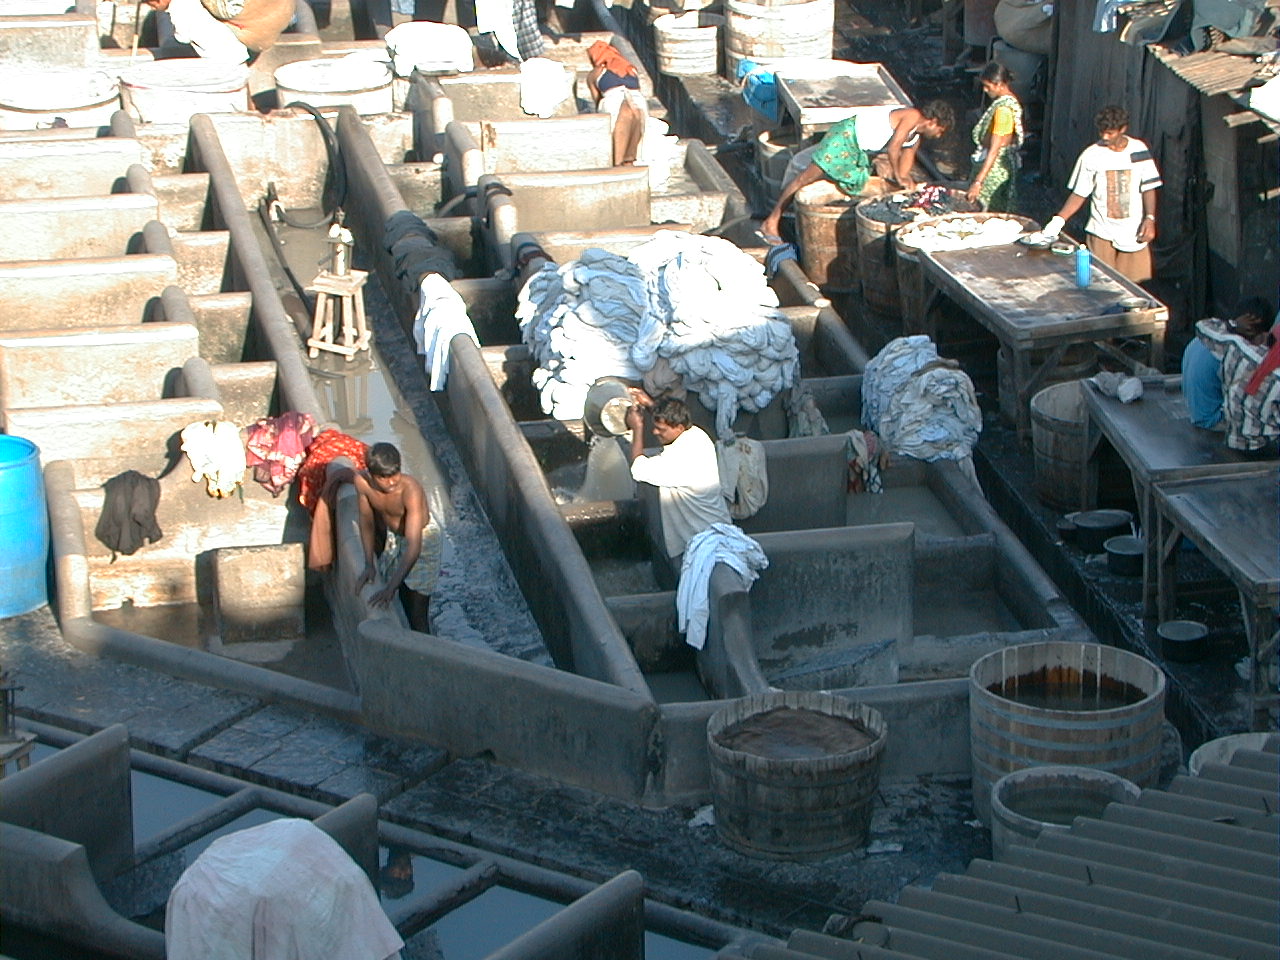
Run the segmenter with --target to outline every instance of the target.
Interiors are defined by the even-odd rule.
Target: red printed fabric
[[[249,428],[246,444],[246,462],[254,471],[254,478],[274,496],[278,496],[291,482],[306,458],[308,449],[315,437],[316,425],[311,415],[290,411],[275,417],[265,417],[258,420]]]
[[[1245,394],[1252,396],[1256,394],[1266,379],[1266,377],[1280,367],[1280,325],[1273,329],[1273,334],[1277,335],[1276,341],[1271,347],[1246,385],[1244,389]]]
[[[325,468],[335,457],[346,456],[353,461],[357,469],[365,470],[365,444],[357,439],[334,430],[326,430],[315,439],[308,449],[306,459],[298,472],[299,488],[299,502],[313,513],[325,480]]]

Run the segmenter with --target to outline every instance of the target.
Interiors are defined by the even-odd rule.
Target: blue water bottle
[[[1089,286],[1091,278],[1091,253],[1084,244],[1080,244],[1075,250],[1075,275],[1077,287],[1084,288]]]

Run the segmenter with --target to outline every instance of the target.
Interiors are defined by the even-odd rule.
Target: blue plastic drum
[[[34,443],[19,437],[0,435],[0,618],[16,616],[37,609],[47,603],[46,562],[49,546],[49,528],[39,451]]]

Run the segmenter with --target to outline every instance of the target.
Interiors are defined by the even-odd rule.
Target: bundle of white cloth
[[[431,392],[445,389],[449,367],[451,340],[459,334],[467,336],[479,347],[480,342],[470,318],[464,301],[441,274],[429,273],[423,276],[420,286],[419,305],[412,329],[418,353],[424,356],[424,367],[428,377]]]
[[[893,340],[866,366],[863,382],[863,425],[877,432],[891,452],[927,461],[945,459],[967,462],[981,432],[982,419],[972,381],[954,362],[940,359],[932,341],[925,335]]]
[[[531,278],[520,293],[517,318],[539,368],[533,380],[541,394],[543,411],[560,419],[580,418],[587,388],[602,375],[637,379],[663,362],[716,413],[716,435],[728,440],[737,411],[758,412],[799,379],[799,359],[795,339],[758,262],[726,240],[673,231],[662,231],[624,257],[595,249],[586,250],[580,259],[558,268],[549,264]]]
[[[748,586],[758,578],[759,572],[767,568],[768,560],[759,544],[733,524],[715,523],[690,539],[684,552],[676,599],[679,629],[684,633],[688,644],[699,650],[705,645],[709,610],[709,581],[716,563],[723,563],[737,572]]]
[[[519,294],[516,316],[537,366],[532,382],[539,391],[543,413],[561,420],[580,419],[588,388],[599,378],[609,375],[638,380],[642,372],[630,358],[647,302],[644,281],[637,267],[625,258],[596,248],[585,250],[581,258],[560,266],[548,262],[531,276]]]

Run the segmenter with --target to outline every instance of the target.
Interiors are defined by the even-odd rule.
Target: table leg
[[[1171,619],[1176,603],[1177,553],[1182,536],[1179,530],[1157,510],[1156,515],[1156,528],[1158,541],[1157,574],[1157,596],[1156,600],[1157,616],[1160,622]]]
[[[1252,603],[1242,590],[1239,596],[1250,654],[1250,683],[1249,692],[1251,725],[1254,730],[1266,730],[1271,728],[1270,707],[1280,701],[1274,682],[1273,667],[1276,656],[1276,643],[1280,634],[1277,630],[1276,609]]]
[[[1033,371],[1031,363],[1029,350],[1011,347],[1014,373],[1014,385],[1017,407],[1016,424],[1021,437],[1029,430],[1029,404],[1031,399],[1047,377],[1059,365],[1067,345],[1061,344],[1052,349],[1042,364]]]
[[[1164,363],[1166,332],[1165,326],[1161,325],[1158,330],[1153,332],[1150,339],[1149,360],[1151,366],[1163,374],[1164,370]]]
[[[1097,455],[1102,440],[1102,432],[1096,422],[1090,415],[1086,405],[1084,428],[1084,447],[1081,460],[1080,499],[1079,509],[1083,511],[1094,509],[1097,502],[1098,468]]]
[[[1154,498],[1150,485],[1143,484],[1131,474],[1132,481],[1139,515],[1139,522],[1144,543],[1143,578],[1142,596],[1143,600],[1143,617],[1152,617],[1156,612],[1157,604],[1155,571],[1158,560],[1156,532],[1152,528],[1153,516],[1155,512]]]

